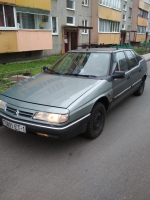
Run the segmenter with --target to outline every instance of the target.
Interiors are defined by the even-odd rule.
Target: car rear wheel
[[[142,80],[142,81],[139,87],[134,93],[134,95],[139,96],[141,96],[143,94],[145,85],[145,80]]]
[[[105,123],[106,111],[104,105],[101,103],[97,103],[93,108],[91,114],[90,119],[88,123],[86,132],[84,134],[87,138],[91,139],[95,139],[96,138],[101,134]]]

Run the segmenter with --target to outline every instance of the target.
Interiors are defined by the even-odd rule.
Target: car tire
[[[101,103],[97,103],[93,108],[91,114],[90,119],[87,126],[86,133],[85,131],[84,136],[90,139],[94,139],[96,138],[102,133],[105,122],[106,112],[106,110],[103,104]]]
[[[142,80],[141,84],[140,85],[136,91],[134,93],[135,96],[141,96],[143,94],[145,85],[145,80]]]

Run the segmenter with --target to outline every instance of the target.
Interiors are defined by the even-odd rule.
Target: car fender
[[[91,113],[92,109],[96,102],[101,100],[103,98],[107,98],[108,102],[111,102],[113,92],[112,91],[112,83],[105,80],[104,80],[99,84],[95,85],[92,89],[88,91],[73,103],[68,107],[68,109],[70,112],[70,121],[73,121],[80,118],[81,117],[85,116]]]

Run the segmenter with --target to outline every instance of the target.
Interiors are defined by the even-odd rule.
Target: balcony
[[[19,30],[17,31],[0,31],[0,45],[1,43],[0,53],[21,52],[26,51],[45,50],[52,49],[52,35],[51,31],[47,30]]]

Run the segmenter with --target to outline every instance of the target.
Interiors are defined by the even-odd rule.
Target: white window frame
[[[124,13],[122,16],[122,20],[125,21],[126,21],[126,15]]]
[[[75,24],[75,17],[73,16],[66,16],[66,20],[68,17],[72,17],[73,19],[73,24],[69,23],[66,24],[69,25],[74,26]]]
[[[42,30],[40,29],[47,30],[53,30],[51,29],[52,27],[50,14],[38,13],[37,14],[34,10],[30,12],[19,10],[16,9],[16,17],[18,13],[20,16],[20,23],[21,24],[17,23],[18,29],[25,30]],[[31,29],[32,28],[24,28],[23,25],[22,15],[25,14],[30,14],[34,15],[34,20],[35,28]],[[47,16],[48,20],[47,22],[41,21],[40,19],[40,25],[38,19],[36,18],[40,16]],[[43,27],[43,28],[40,27],[44,26]]]
[[[73,8],[68,8],[67,5],[67,0],[66,1],[66,9],[69,10],[73,10],[74,12],[75,8],[75,0],[68,0],[71,1],[73,2]]]
[[[100,19],[99,17],[98,22],[98,32],[101,33],[120,33],[120,22],[117,22],[108,20]],[[101,28],[102,25],[102,30],[100,30]],[[100,22],[101,20],[101,24],[100,26]]]
[[[89,33],[88,30],[89,29],[82,29],[82,34],[86,34],[87,35]],[[85,25],[81,25],[87,27],[88,26],[88,20],[82,20],[82,21],[84,24]],[[86,25],[87,22],[87,26]]]
[[[127,9],[127,5],[123,5],[123,10],[126,11]],[[124,7],[125,7],[125,8],[124,9]]]
[[[58,17],[55,16],[51,16],[51,23],[52,35],[58,35],[58,22]],[[52,18],[56,18],[56,29],[57,31],[55,32],[53,32],[53,27]]]
[[[13,7],[14,21],[14,25],[16,26],[12,27],[7,27],[6,24],[5,13],[4,6],[7,4],[2,4],[0,3],[2,6],[3,11],[4,15],[4,26],[0,26],[0,30],[17,30],[18,28],[17,29],[17,24],[16,11],[15,7],[10,5],[12,7]]]
[[[84,3],[81,5],[88,7],[89,5],[89,0],[83,0],[82,2]]]
[[[133,11],[131,7],[129,7],[129,11],[128,18],[132,18],[132,11]]]
[[[117,10],[121,11],[121,1],[123,0],[99,0],[99,4],[103,6],[111,8]]]
[[[122,28],[120,29],[125,30],[125,24],[122,24]]]
[[[145,36],[146,32],[146,27],[144,26],[138,26],[137,24],[137,34],[144,34]],[[145,29],[144,33],[143,30],[143,29]]]

